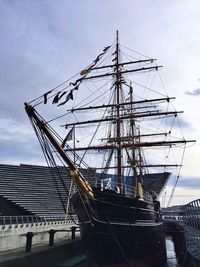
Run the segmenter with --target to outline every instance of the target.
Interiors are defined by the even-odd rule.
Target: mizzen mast
[[[134,185],[137,189],[137,175],[136,164],[136,160],[135,149],[132,149],[132,160],[131,158],[132,164],[131,163],[130,161],[131,166],[132,165],[133,171],[133,180],[135,184]],[[135,141],[135,120],[132,118],[131,117],[130,123],[131,131],[130,135],[132,135],[133,139],[133,144]],[[130,103],[131,101],[130,108],[131,112],[133,112],[133,88],[131,83],[130,86],[130,92],[129,90],[130,98]]]

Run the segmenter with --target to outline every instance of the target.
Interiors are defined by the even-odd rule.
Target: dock
[[[171,236],[173,241],[175,250],[179,263],[181,267],[186,267],[190,266],[195,267],[200,267],[200,199],[191,202],[183,206],[178,210],[177,207],[166,210],[165,208],[162,213],[163,223],[165,234]]]

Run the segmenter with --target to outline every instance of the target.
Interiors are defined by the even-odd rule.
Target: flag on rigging
[[[64,139],[61,145],[62,148],[65,146],[66,142],[72,140],[73,139],[74,131],[74,125],[72,128],[68,133]]]

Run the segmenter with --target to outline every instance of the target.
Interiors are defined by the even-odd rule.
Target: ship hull
[[[74,194],[72,201],[75,210],[79,218],[81,235],[88,257],[89,267],[128,267],[132,266],[137,267],[158,267],[165,266],[166,257],[165,238],[162,228],[162,223],[148,203],[137,199],[128,198],[123,195],[108,192],[102,192],[97,190],[95,193],[95,199],[88,201],[83,205],[78,194]]]

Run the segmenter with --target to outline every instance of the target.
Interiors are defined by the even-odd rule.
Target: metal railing
[[[16,225],[39,225],[58,224],[74,224],[74,221],[77,221],[77,219],[73,220],[68,216],[67,218],[63,216],[57,217],[48,217],[30,216],[0,216],[0,226],[6,227],[4,226],[9,225],[9,226]]]
[[[113,182],[111,178],[107,178],[107,179],[96,180],[93,185],[94,186],[98,187],[98,185],[101,189],[102,190],[106,189],[111,190],[113,190],[119,193],[120,191],[119,187],[122,188],[123,188],[123,193],[128,197],[136,197],[138,192],[136,187],[130,186],[126,184],[120,184],[114,181]],[[145,191],[143,191],[143,199],[148,202],[153,202],[153,199],[151,194]]]
[[[183,207],[184,225],[184,229],[186,244],[187,249],[196,259],[200,260],[200,199],[199,199],[189,203]]]

